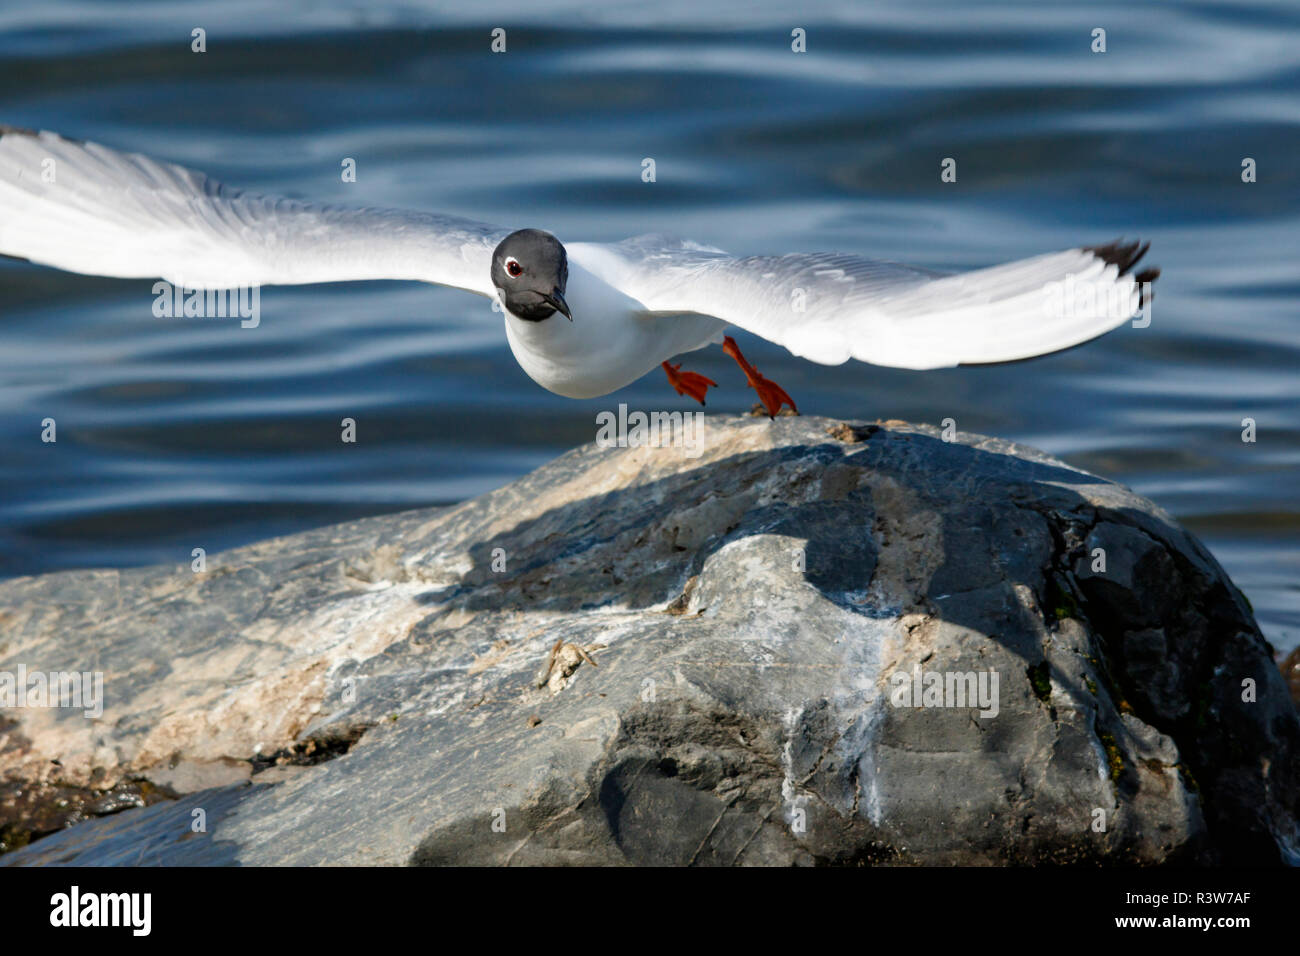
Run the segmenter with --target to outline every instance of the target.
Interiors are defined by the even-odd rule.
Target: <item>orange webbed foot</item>
[[[799,414],[793,399],[777,384],[759,375],[756,382],[752,381],[748,384],[754,387],[770,418],[775,418],[780,411],[783,404],[788,405],[796,415]]]
[[[671,386],[675,389],[678,395],[689,395],[704,405],[708,387],[717,387],[717,383],[706,377],[697,373],[680,371],[681,363],[672,366],[665,360],[662,364]]]
[[[789,406],[795,414],[799,414],[794,401],[780,386],[763,376],[743,356],[733,338],[726,335],[722,349],[735,360],[746,374],[748,385],[754,389],[767,411],[770,418],[775,418],[780,411],[783,404]]]

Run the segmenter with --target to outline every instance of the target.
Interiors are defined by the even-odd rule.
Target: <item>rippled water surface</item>
[[[668,230],[739,253],[838,250],[957,270],[1128,234],[1150,239],[1162,273],[1150,328],[1124,328],[1088,346],[1027,364],[918,373],[851,364],[828,370],[741,335],[750,357],[813,414],[940,422],[1030,443],[1152,497],[1205,539],[1252,601],[1268,636],[1281,651],[1300,644],[1300,9],[1293,4],[854,4],[832,5],[653,3],[550,6],[544,15],[533,4],[99,3],[52,1],[0,7],[0,120],[159,155],[251,190],[334,201],[420,207],[597,241]],[[187,560],[191,547],[218,548],[350,517],[459,500],[500,485],[594,435],[595,412],[615,406],[689,408],[656,373],[607,399],[571,402],[540,390],[517,367],[485,299],[401,282],[263,289],[261,324],[153,318],[151,283],[81,277],[0,261],[0,574]],[[730,361],[716,349],[692,356],[692,367],[722,383],[710,408],[741,412],[753,401]],[[339,442],[340,418],[357,419],[359,442]],[[940,183],[942,158],[958,159],[958,183]],[[44,417],[58,421],[58,444],[38,440]],[[489,32],[507,28],[507,53],[491,54]],[[190,52],[192,28],[207,29],[208,53]],[[807,30],[808,53],[790,52],[792,28]],[[657,183],[641,182],[642,158],[657,160]],[[357,160],[357,182],[341,182],[342,158]],[[1242,183],[1242,158],[1257,161],[1258,182]],[[1095,27],[1107,30],[1107,53],[1090,52]],[[1242,418],[1257,422],[1258,441],[1242,442]]]

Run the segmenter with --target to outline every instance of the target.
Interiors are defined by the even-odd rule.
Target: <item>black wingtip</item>
[[[1091,252],[1108,264],[1114,264],[1118,267],[1120,275],[1129,274],[1150,249],[1150,242],[1143,243],[1139,241],[1127,243],[1120,239],[1103,245],[1084,247],[1086,251]],[[1143,306],[1153,298],[1152,285],[1161,273],[1159,267],[1151,267],[1133,275],[1141,290],[1141,302]]]
[[[1118,266],[1120,275],[1126,274],[1140,261],[1149,249],[1150,243],[1143,243],[1139,241],[1125,243],[1121,238],[1107,244],[1083,248],[1087,251],[1092,253],[1108,264],[1114,264]]]

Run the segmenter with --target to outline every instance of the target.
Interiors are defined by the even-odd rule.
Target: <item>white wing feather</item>
[[[417,212],[324,205],[239,193],[187,168],[58,136],[0,127],[0,253],[79,273],[129,278],[162,278],[188,288],[217,288],[374,279],[409,279],[452,286],[492,297],[491,253],[506,231],[467,219]]]
[[[1072,249],[957,275],[946,275],[895,263],[837,254],[796,254],[777,257],[736,257],[661,236],[647,236],[601,247],[604,277],[653,312],[699,313],[715,317],[788,348],[793,354],[824,364],[839,364],[851,358],[880,365],[917,369],[1012,361],[1045,354],[1084,342],[1124,323],[1139,310],[1143,283],[1155,279],[1158,269],[1134,275],[1129,271],[1146,250],[1136,243]]]

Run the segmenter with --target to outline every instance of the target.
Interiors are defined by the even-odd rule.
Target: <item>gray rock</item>
[[[367,519],[213,555],[201,574],[188,566],[55,574],[0,583],[0,669],[103,670],[106,702],[98,721],[66,709],[17,709],[0,729],[0,772],[12,786],[100,791],[142,781],[173,799],[69,827],[0,858],[0,862],[319,864],[651,864],[1300,862],[1300,724],[1280,672],[1243,599],[1207,551],[1149,501],[1030,449],[967,434],[947,443],[931,428],[850,424],[810,418],[708,419],[702,457],[673,448],[578,449],[508,486],[459,506]]]

